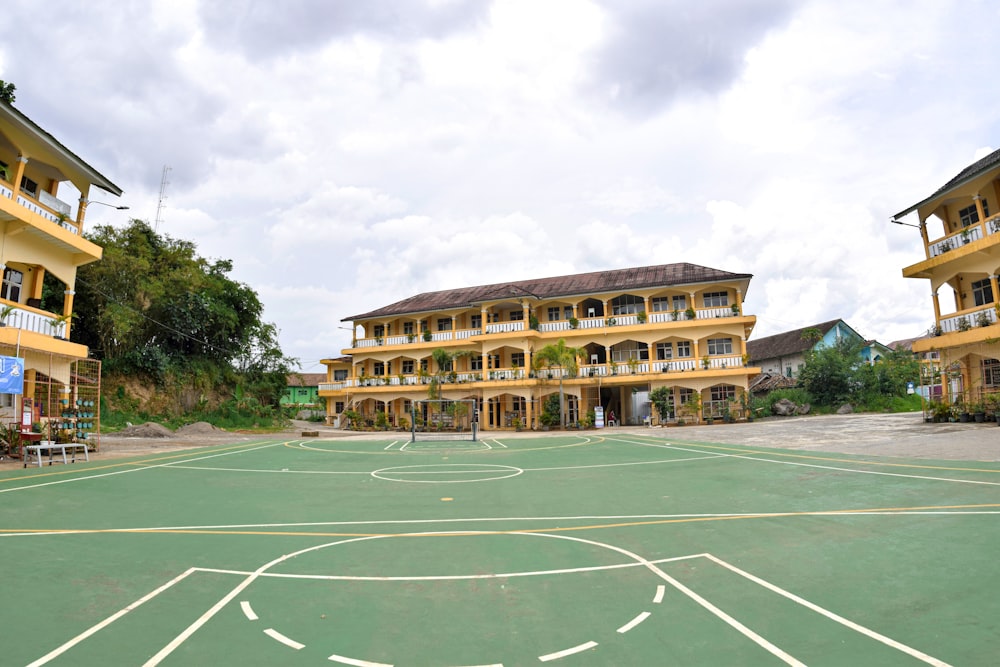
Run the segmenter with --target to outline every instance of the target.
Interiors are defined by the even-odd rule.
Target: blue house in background
[[[850,343],[862,345],[861,360],[867,363],[874,363],[880,360],[890,352],[889,348],[876,341],[865,339],[841,319],[837,319],[758,339],[747,341],[747,352],[750,358],[750,365],[760,367],[763,374],[780,375],[789,378],[795,378],[804,365],[807,353],[826,347],[833,347],[844,339]]]

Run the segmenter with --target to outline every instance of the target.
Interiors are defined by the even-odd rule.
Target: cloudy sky
[[[933,322],[929,283],[901,278],[901,268],[924,257],[917,230],[887,223],[891,215],[925,197],[969,163],[998,146],[1000,90],[994,83],[1000,5],[980,0],[133,0],[7,0],[0,11],[7,29],[0,45],[0,79],[16,84],[17,107],[124,189],[125,213],[94,206],[87,222],[123,225],[130,216],[155,222],[163,167],[171,167],[158,231],[194,242],[203,257],[233,259],[233,277],[255,288],[280,331],[282,348],[311,372],[351,342],[341,319],[427,290],[681,261],[753,275],[745,309],[759,317],[754,338],[840,317],[866,336],[885,342],[920,334]]]

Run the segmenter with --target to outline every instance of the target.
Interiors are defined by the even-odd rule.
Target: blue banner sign
[[[23,394],[23,389],[24,362],[22,358],[4,356],[0,356],[0,393],[13,394]]]

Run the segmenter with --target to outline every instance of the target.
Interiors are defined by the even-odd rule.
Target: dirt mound
[[[185,436],[196,435],[219,434],[225,433],[224,429],[220,429],[209,423],[203,421],[185,425],[181,427],[176,431],[176,435]]]
[[[147,422],[140,425],[133,425],[129,426],[115,434],[116,436],[123,437],[152,438],[166,438],[173,437],[174,433],[168,428],[159,424],[152,422]]]

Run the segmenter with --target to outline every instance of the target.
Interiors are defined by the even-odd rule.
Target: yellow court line
[[[0,533],[31,533],[76,534],[166,534],[264,536],[299,537],[443,537],[469,535],[506,535],[522,533],[553,533],[687,523],[796,517],[874,514],[888,512],[902,513],[937,510],[960,510],[1000,508],[1000,503],[879,508],[861,508],[857,509],[762,513],[731,516],[688,517],[577,526],[563,526],[495,531],[482,531],[476,530],[421,533],[364,533],[289,531],[263,531],[208,529],[36,529],[0,529]]]
[[[191,456],[197,456],[201,451],[208,450],[215,452],[222,452],[247,447],[265,445],[268,441],[213,448],[209,446],[186,449],[183,453],[146,459],[124,461],[117,463],[98,466],[77,468],[73,469],[66,468],[56,471],[26,475],[14,476],[0,479],[0,483],[19,481],[44,477],[69,475],[78,473],[83,474],[93,471],[111,469],[121,467],[137,466]],[[281,441],[274,441],[275,445]]]
[[[898,463],[845,459],[788,453],[777,451],[765,451],[741,449],[719,445],[713,445],[695,442],[665,440],[666,443],[686,446],[701,447],[722,451],[737,452],[747,455],[754,454],[823,461],[843,463],[855,463],[861,465],[865,465],[939,470],[993,473],[1000,473],[1000,469],[971,468]],[[636,436],[640,438],[649,436]]]

